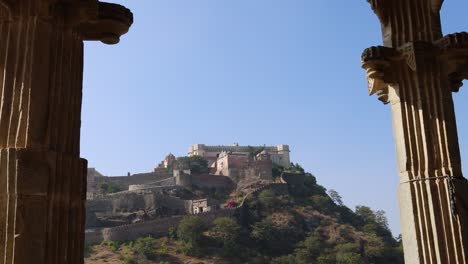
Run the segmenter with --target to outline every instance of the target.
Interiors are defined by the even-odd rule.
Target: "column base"
[[[33,263],[42,264],[66,263],[75,264],[82,263],[83,255],[84,231],[86,189],[86,177],[87,161],[71,155],[49,151],[21,149],[2,149],[0,153],[0,207],[5,209],[0,214],[0,255],[4,257],[4,263],[27,264]]]

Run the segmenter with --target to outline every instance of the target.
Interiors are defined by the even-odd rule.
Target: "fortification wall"
[[[300,174],[290,173],[283,173],[280,178],[280,181],[284,183],[286,183],[293,186],[300,186],[304,184],[306,176],[304,173]]]
[[[103,198],[94,199],[87,202],[87,211],[92,212],[127,212],[131,211],[144,210],[148,211],[153,210],[159,207],[166,207],[184,212],[185,210],[185,201],[177,197],[166,195],[158,191],[165,188],[160,187],[155,187],[154,189],[134,192],[122,192],[110,195]]]
[[[147,184],[152,183],[170,178],[172,178],[172,174],[168,171],[163,173],[159,172],[146,173],[136,174],[129,176],[106,177],[100,177],[99,180],[102,180],[109,183],[113,183],[120,186],[125,189],[128,190],[129,185],[136,185]]]
[[[142,223],[120,226],[112,228],[107,228],[85,233],[85,244],[95,244],[100,243],[103,241],[125,241],[134,240],[140,237],[151,235],[155,237],[159,237],[167,235],[170,228],[176,228],[185,215],[158,219]],[[247,205],[247,201],[258,196],[258,194],[265,190],[272,190],[277,195],[285,195],[289,194],[288,189],[288,185],[283,183],[272,183],[256,189],[244,197],[242,203],[236,208],[226,208],[221,210],[202,213],[195,215],[202,219],[207,226],[211,226],[216,218],[221,217],[228,217],[239,220],[243,223],[246,216]]]
[[[183,188],[180,186],[176,186],[175,183],[175,178],[171,177],[171,178],[153,183],[149,184],[139,184],[131,185],[128,187],[128,191],[132,192],[145,191],[160,191],[178,188]]]
[[[119,242],[127,241],[150,235],[156,237],[166,236],[170,228],[176,228],[184,216],[175,216],[177,217],[163,218],[142,223],[127,225],[111,228],[107,228],[85,233],[85,244],[95,244],[100,243],[103,241],[121,241]],[[216,218],[221,217],[234,217],[235,213],[235,209],[225,209],[217,211],[197,214],[207,226],[211,226]]]
[[[178,215],[190,213],[190,203],[177,197],[166,195],[160,192],[150,191],[145,191],[141,192],[123,192],[101,198],[87,201],[86,212],[86,228],[100,227],[103,224],[96,218],[96,213],[99,213],[111,216],[129,212],[144,211],[158,216],[165,215]]]
[[[192,184],[200,188],[214,188],[219,189],[228,188],[232,188],[235,184],[229,177],[218,175],[192,175]]]

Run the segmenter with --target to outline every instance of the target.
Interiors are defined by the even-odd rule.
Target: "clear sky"
[[[398,182],[390,109],[379,102],[376,97],[368,97],[365,73],[360,64],[360,55],[365,48],[381,44],[380,25],[366,0],[141,0],[137,1],[113,0],[132,9],[135,16],[135,22],[129,34],[123,37],[119,45],[109,46],[99,43],[87,43],[85,50],[84,94],[82,126],[82,156],[89,160],[89,164],[108,176],[151,171],[170,151],[179,156],[186,154],[190,145],[195,143],[216,144],[270,145],[290,144],[292,161],[301,164],[318,178],[319,183],[340,193],[349,207],[363,204],[386,211],[395,236],[400,232],[396,189]],[[468,31],[468,0],[446,0],[443,11],[443,27],[445,33]],[[464,168],[468,166],[468,94],[462,89],[455,99]]]

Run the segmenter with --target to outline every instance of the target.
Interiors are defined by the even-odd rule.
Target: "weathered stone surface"
[[[457,132],[452,93],[461,87],[461,81],[467,78],[468,51],[467,46],[467,33],[458,33],[443,37],[442,33],[439,13],[443,0],[368,0],[381,21],[385,47],[371,47],[364,52],[362,61],[367,73],[370,94],[378,94],[380,100],[391,106],[399,172],[401,180],[399,192],[402,232],[406,263],[467,263],[468,244],[468,214],[466,191],[468,184],[462,174]]]
[[[81,115],[83,58],[83,40],[98,40],[108,43],[117,43],[119,37],[127,31],[133,19],[129,10],[117,5],[99,3],[95,0],[0,0],[0,66],[2,70],[0,76],[1,103],[0,110],[0,263],[35,263],[82,263],[84,232],[86,188],[86,172],[87,162],[79,158]],[[92,30],[87,28],[92,25]]]

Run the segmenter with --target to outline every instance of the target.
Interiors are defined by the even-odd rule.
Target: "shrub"
[[[169,228],[168,232],[168,236],[169,238],[174,240],[177,239],[177,232],[175,228],[171,227],[172,228]]]
[[[363,261],[361,255],[357,253],[338,253],[336,256],[336,264],[359,264],[363,263]]]
[[[325,243],[322,237],[318,234],[314,233],[310,235],[303,241],[304,242],[299,243],[299,247],[296,251],[296,256],[299,263],[309,263],[316,259],[324,250],[326,247]]]
[[[317,264],[336,264],[336,258],[332,255],[322,255],[317,258]]]
[[[206,229],[205,225],[202,220],[198,217],[194,216],[186,216],[181,221],[177,230],[177,235],[180,240],[184,242],[192,243],[196,244],[200,242],[203,236],[203,233]]]
[[[198,255],[199,251],[200,243],[203,237],[203,233],[206,229],[206,228],[203,222],[199,217],[193,216],[187,216],[182,219],[177,230],[177,235],[179,239],[182,243],[180,246],[180,248],[184,254],[191,255]]]
[[[262,206],[268,209],[271,209],[275,207],[277,200],[274,192],[270,190],[264,190],[258,195],[258,199]]]
[[[283,256],[272,259],[271,264],[295,264],[297,263],[294,256],[292,255],[286,255],[288,256]]]
[[[149,237],[140,238],[136,240],[133,249],[138,252],[138,254],[142,255],[148,259],[154,259],[156,258],[155,245],[156,239],[152,237],[148,236]]]
[[[359,264],[363,262],[361,255],[359,253],[360,250],[358,245],[354,243],[346,243],[344,244],[340,244],[335,247],[336,255],[336,263],[339,264]]]
[[[115,252],[120,249],[121,244],[120,242],[112,241],[104,241],[100,244],[103,245],[108,246],[111,250],[111,251]]]
[[[221,241],[234,241],[238,238],[240,229],[240,227],[237,223],[237,222],[227,217],[221,217],[214,220],[214,227],[210,230],[213,232],[213,236],[217,239]]]

